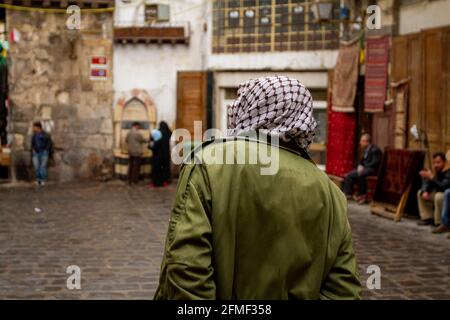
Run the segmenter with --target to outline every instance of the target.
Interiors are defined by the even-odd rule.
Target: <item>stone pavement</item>
[[[157,286],[160,263],[170,209],[175,191],[174,185],[162,190],[149,189],[143,185],[131,189],[119,181],[105,183],[88,182],[52,185],[42,188],[26,186],[0,187],[0,299],[30,298],[35,299],[151,299]],[[450,241],[443,235],[431,235],[428,228],[417,227],[414,221],[406,219],[398,223],[369,214],[367,206],[360,207],[350,202],[349,216],[353,231],[356,251],[363,286],[368,276],[365,271],[369,265],[378,265],[381,270],[381,290],[364,290],[364,299],[450,299]],[[81,290],[67,290],[66,285],[67,276],[66,268],[74,264],[81,268]]]

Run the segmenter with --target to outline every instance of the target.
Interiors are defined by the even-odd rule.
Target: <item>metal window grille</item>
[[[213,53],[273,52],[282,51],[321,50],[338,48],[339,42],[339,24],[334,22],[315,23],[311,8],[314,0],[214,0],[213,11]],[[339,0],[333,0],[334,4],[332,21],[337,21],[339,17]]]

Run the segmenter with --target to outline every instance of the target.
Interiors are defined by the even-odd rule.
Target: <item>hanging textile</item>
[[[328,127],[326,169],[327,174],[343,177],[346,174],[353,169],[353,165],[355,146],[355,138],[356,120],[355,113],[336,112],[332,110],[333,108],[329,106],[328,109]]]
[[[7,72],[6,58],[8,46],[8,42],[0,41],[0,145],[7,145],[7,133],[6,129],[7,125],[7,112],[6,103],[8,87]]]
[[[406,143],[408,131],[407,126],[407,122],[408,88],[408,83],[409,79],[406,79],[397,83],[391,84],[394,100],[395,121],[394,126],[394,147],[398,149],[406,148]]]
[[[384,112],[384,105],[386,98],[389,51],[389,36],[382,36],[384,37],[368,38],[366,44],[366,49],[367,53],[366,57],[365,74],[365,93],[364,110],[367,112]]]
[[[337,61],[334,71],[332,98],[333,96],[332,105],[333,112],[354,112],[354,103],[357,87],[358,72],[360,55],[359,46],[359,41],[354,41],[349,44],[341,44]]]

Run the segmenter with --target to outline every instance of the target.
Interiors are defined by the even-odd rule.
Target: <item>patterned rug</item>
[[[329,106],[328,111],[328,138],[327,147],[326,170],[327,174],[343,177],[343,176],[354,168],[353,159],[354,161],[355,140],[356,118],[355,113],[334,112]]]
[[[384,112],[384,103],[386,99],[388,65],[389,53],[389,37],[385,36],[380,38],[367,38],[366,50],[367,52],[365,68],[365,91],[364,108],[366,112]]]
[[[374,201],[386,203],[394,205],[398,204],[402,195],[407,189],[409,185],[412,185],[409,195],[414,200],[418,189],[420,186],[420,177],[418,173],[423,167],[425,156],[425,151],[386,148],[383,157],[373,198]]]
[[[354,44],[346,45],[342,44],[339,50],[339,53],[334,71],[333,81],[332,102],[332,110],[338,112],[354,112],[354,103],[357,87],[357,83],[359,64],[359,42],[352,43]]]

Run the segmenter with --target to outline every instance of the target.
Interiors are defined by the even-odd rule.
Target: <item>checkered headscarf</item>
[[[248,133],[251,131],[259,131],[268,135],[276,135],[282,140],[286,142],[293,140],[301,147],[306,150],[312,141],[315,134],[314,130],[317,124],[313,117],[312,112],[313,108],[311,95],[308,89],[297,80],[284,76],[273,76],[254,79],[252,79],[240,85],[238,91],[238,97],[228,108],[229,135],[238,135]]]

